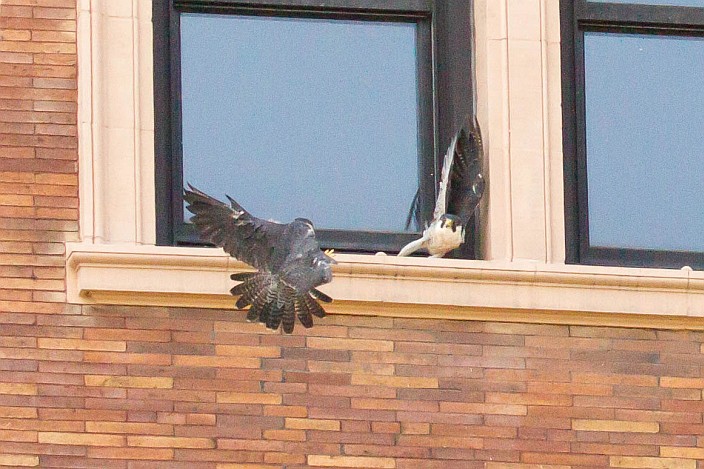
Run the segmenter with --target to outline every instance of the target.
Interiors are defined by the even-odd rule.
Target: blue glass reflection
[[[704,251],[704,82],[704,40],[700,38],[602,33],[585,33],[586,119],[589,218],[590,242],[592,246],[693,251]]]
[[[254,17],[204,14],[181,14],[181,29],[184,180],[220,198],[227,193],[258,217],[288,222],[296,216],[309,218],[322,228],[403,231],[406,215],[418,185],[418,95],[416,75],[416,23]]]

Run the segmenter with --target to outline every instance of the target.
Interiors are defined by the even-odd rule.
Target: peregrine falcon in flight
[[[187,209],[195,215],[191,219],[203,239],[223,248],[228,254],[256,268],[258,272],[238,273],[231,275],[232,280],[242,281],[229,291],[235,296],[239,296],[235,306],[239,309],[251,305],[247,315],[247,321],[258,321],[265,324],[268,329],[277,330],[281,324],[284,333],[293,332],[296,315],[304,327],[309,328],[313,325],[312,315],[323,318],[326,313],[316,300],[330,303],[333,299],[315,288],[332,280],[331,265],[337,262],[321,250],[310,221],[300,217],[287,224],[263,220],[253,216],[228,195],[230,206],[205,194],[189,184],[189,189],[184,190],[184,199],[187,203]]]
[[[480,129],[475,116],[472,120],[466,119],[465,124],[453,138],[444,158],[438,194],[433,214],[433,219],[423,232],[422,237],[404,246],[397,256],[407,256],[420,249],[426,248],[431,257],[442,257],[447,253],[458,247],[464,242],[466,226],[479,203],[483,194],[485,182],[482,175],[483,147]]]

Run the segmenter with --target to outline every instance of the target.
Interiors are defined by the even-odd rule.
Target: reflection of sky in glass
[[[624,3],[646,5],[656,5],[679,6],[685,6],[700,7],[704,6],[704,0],[590,0],[590,1],[599,3],[603,2],[614,3]]]
[[[704,39],[696,38],[600,33],[585,33],[587,165],[588,169],[590,241],[592,246],[704,251]]]
[[[418,139],[415,23],[277,18],[192,14],[181,14],[184,180],[222,200],[227,192],[257,217],[287,222],[298,216],[309,218],[320,228],[390,230],[402,232],[407,212],[418,185]]]

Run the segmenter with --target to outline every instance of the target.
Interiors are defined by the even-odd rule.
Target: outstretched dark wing
[[[188,204],[186,208],[195,215],[190,219],[195,225],[204,241],[208,241],[223,248],[230,255],[260,270],[270,272],[281,262],[281,256],[287,254],[279,252],[276,248],[277,242],[284,232],[286,225],[260,219],[251,215],[234,200],[228,196],[231,206],[211,197],[195,188],[189,184],[190,190],[184,190],[184,199]]]
[[[463,126],[453,139],[444,160],[438,197],[435,209],[434,216],[436,218],[446,213],[458,216],[465,227],[474,212],[483,194],[484,188],[484,180],[482,175],[483,145],[479,125],[475,117],[467,117]]]

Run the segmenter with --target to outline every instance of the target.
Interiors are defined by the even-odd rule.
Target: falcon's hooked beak
[[[449,218],[447,218],[444,222],[443,226],[452,229],[454,232],[455,228],[455,222],[453,219]]]

